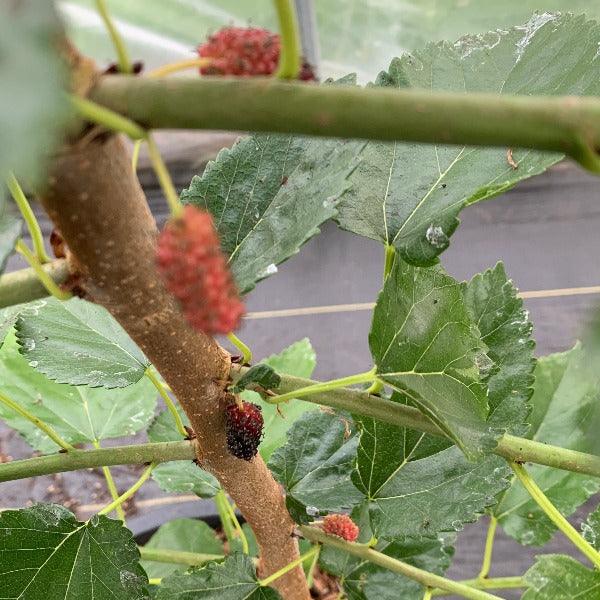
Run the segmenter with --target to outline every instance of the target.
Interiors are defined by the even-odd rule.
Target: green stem
[[[183,438],[188,438],[188,433],[184,426],[180,415],[173,401],[167,392],[160,379],[156,376],[151,367],[146,370],[145,374],[155,387],[161,396],[173,418],[178,431]]]
[[[77,451],[66,454],[39,457],[0,464],[0,482],[25,478],[40,475],[106,465],[137,464],[153,461],[160,462],[175,460],[193,460],[195,456],[193,443],[187,441],[143,444],[97,450]],[[370,396],[363,390],[341,388],[324,393],[317,393],[304,399],[310,402],[366,416],[401,427],[406,427],[445,438],[445,434],[415,408],[376,396]],[[506,434],[499,441],[492,452],[509,460],[535,463],[558,469],[600,477],[600,457]],[[291,392],[318,383],[308,379],[284,375],[278,389],[284,393]],[[248,370],[244,367],[233,367],[231,373],[234,380]]]
[[[531,477],[523,465],[515,462],[510,462],[510,465],[520,482],[533,499],[555,525],[590,561],[596,568],[600,568],[600,553],[595,550],[567,520],[547,497]]]
[[[224,556],[215,554],[202,554],[183,551],[179,551],[167,549],[139,547],[140,556],[142,560],[164,563],[175,564],[179,564],[191,566],[198,566],[211,561],[219,560],[223,560]]]
[[[249,546],[247,538],[240,524],[236,514],[235,515],[235,510],[231,503],[226,498],[227,506],[230,516],[231,521],[241,542],[242,546],[242,550],[243,554],[249,554]]]
[[[122,73],[132,73],[132,67],[126,47],[109,13],[105,0],[96,0],[96,7],[102,19],[111,39],[117,55],[119,70]]]
[[[39,224],[31,207],[16,178],[13,173],[9,173],[6,179],[7,186],[24,219],[31,237],[33,246],[37,259],[40,264],[48,263],[51,259],[47,254],[44,245],[43,236]]]
[[[179,460],[193,460],[195,456],[194,444],[189,441],[148,443],[88,450],[80,450],[74,449],[66,453],[61,453],[8,462],[0,464],[0,482],[10,481],[60,472],[65,472],[97,467],[130,464],[143,464],[151,461],[157,463]]]
[[[103,465],[102,469],[109,492],[114,502],[119,496],[119,494],[113,477],[111,472],[109,468]],[[126,522],[126,516],[124,510],[120,504],[116,509],[116,511],[118,516],[121,521]],[[94,440],[93,445],[97,450],[101,447],[98,440]]]
[[[460,583],[476,589],[515,589],[526,588],[527,585],[523,577],[519,576],[515,576],[513,577],[509,577],[489,578],[482,580],[478,578],[474,579],[460,581]],[[433,597],[448,595],[447,590],[435,589],[432,593]]]
[[[30,301],[48,296],[47,288],[42,284],[36,272],[30,267],[9,273],[0,276],[0,308],[2,308]],[[40,266],[38,270],[44,272],[47,280],[52,280],[57,286],[65,282],[69,274],[67,263],[65,259],[58,259]]]
[[[307,581],[307,585],[309,589],[313,587],[314,581],[314,573],[317,566],[320,554],[321,549],[321,545],[316,545],[317,550],[312,560],[306,576]]]
[[[266,401],[272,404],[278,404],[293,399],[310,395],[323,393],[347,386],[363,383],[368,383],[376,380],[375,367],[370,371],[320,383],[316,383],[303,388],[300,388],[290,392],[275,396],[265,398]]]
[[[77,96],[70,96],[71,102],[81,117],[88,121],[106,128],[112,131],[127,134],[132,140],[137,140],[146,138],[147,132],[135,122],[122,116],[116,112],[108,109],[101,105]]]
[[[423,600],[431,600],[433,593],[433,589],[431,588],[426,588],[426,589],[423,596]]]
[[[229,503],[225,493],[221,488],[214,497],[214,502],[220,519],[222,528],[226,538],[230,544],[230,546],[235,538],[235,529],[231,519],[231,514],[229,508]]]
[[[15,245],[16,251],[23,256],[23,257],[34,271],[37,277],[49,294],[62,301],[70,299],[72,296],[69,292],[61,289],[39,262],[37,258],[24,242],[20,238]]]
[[[227,339],[242,353],[243,359],[243,364],[247,365],[251,363],[253,357],[252,352],[249,347],[232,332],[227,335]]]
[[[492,556],[496,530],[498,522],[494,516],[491,516],[486,539],[482,564],[480,572],[477,578],[479,580],[483,580],[487,578],[489,574],[492,562]]]
[[[378,394],[383,390],[384,386],[383,382],[377,378],[366,391],[369,395],[374,395]]]
[[[148,135],[146,141],[147,141],[149,157],[158,180],[170,210],[172,216],[176,218],[181,215],[183,208],[167,168],[163,160],[159,150],[152,136]]]
[[[315,556],[318,556],[319,546],[316,545],[298,558],[267,577],[258,581],[263,588],[271,584],[271,583],[303,563],[306,560]]]
[[[278,69],[276,75],[280,79],[293,79],[297,78],[301,66],[300,55],[300,39],[295,8],[291,0],[274,0],[277,13],[281,38],[281,49]]]
[[[316,86],[258,78],[205,78],[172,80],[166,85],[161,80],[111,75],[102,78],[89,94],[93,100],[150,128],[216,129],[232,131],[261,131],[333,137],[483,146],[529,148],[566,153],[590,170],[600,171],[600,161],[594,149],[600,146],[600,99],[592,97],[562,97],[450,92],[433,92],[421,89],[364,88],[349,86]]]
[[[369,396],[365,390],[361,390],[341,388],[324,393],[320,392],[304,397],[305,401],[330,407],[336,409],[366,416],[401,427],[406,427],[442,437],[447,437],[440,429],[417,409],[376,396]],[[568,471],[600,477],[600,457],[515,436],[505,433],[498,441],[497,446],[492,452],[507,459],[522,462],[531,462]],[[282,375],[279,391],[293,397],[298,389],[304,389],[317,383],[313,380],[286,375]],[[247,371],[245,367],[233,366],[231,374],[234,379]]]
[[[137,168],[139,160],[139,156],[143,140],[141,139],[137,139],[139,140],[136,140],[133,147],[132,156],[132,169],[135,173],[137,170]]]
[[[156,463],[151,463],[145,470],[137,481],[127,490],[117,498],[114,501],[98,512],[99,515],[105,515],[116,509],[136,493],[143,484],[150,476],[152,471],[156,465]]]
[[[61,438],[61,437],[53,428],[31,413],[26,409],[0,391],[0,403],[4,404],[23,417],[31,422],[61,448],[69,452],[76,450],[73,446]]]
[[[307,526],[300,526],[299,528],[304,537],[313,542],[333,547],[392,571],[403,575],[416,581],[426,587],[439,588],[451,593],[456,594],[474,600],[499,600],[497,596],[473,588],[463,583],[453,581],[418,568],[381,553],[363,544],[351,543],[336,537],[327,535],[319,528]]]
[[[394,246],[386,243],[385,248],[385,259],[384,266],[383,279],[384,283],[391,271],[394,263],[395,255],[396,251]]]

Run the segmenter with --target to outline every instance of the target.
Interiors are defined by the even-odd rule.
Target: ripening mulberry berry
[[[210,59],[210,64],[199,69],[202,75],[263,76],[271,75],[277,70],[281,47],[280,35],[264,29],[251,27],[246,28],[229,26],[223,28],[208,38],[207,42],[199,46],[197,50],[200,57]],[[315,80],[314,72],[308,63],[304,62],[298,80]]]
[[[334,535],[350,542],[354,542],[358,538],[359,532],[359,528],[348,515],[340,514],[331,514],[324,517],[322,527],[324,532],[330,535]]]
[[[234,283],[221,247],[211,214],[187,204],[181,216],[170,221],[166,224],[159,236],[157,248],[157,265],[168,289],[179,302],[186,319],[193,328],[209,334],[228,333],[236,329],[245,310]]]
[[[238,458],[249,461],[257,454],[259,445],[262,439],[263,431],[263,417],[261,411],[261,407],[249,402],[242,402],[241,408],[235,400],[226,406],[226,429],[227,445],[230,452]]]

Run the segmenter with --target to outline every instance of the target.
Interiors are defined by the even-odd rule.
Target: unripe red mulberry
[[[209,37],[207,42],[199,46],[197,50],[200,57],[210,59],[210,64],[199,69],[202,75],[263,76],[271,75],[277,70],[281,47],[280,35],[264,29],[251,27],[246,28],[229,26],[223,28]],[[298,80],[315,80],[314,72],[308,63],[304,62]]]
[[[193,328],[209,334],[229,333],[238,327],[245,310],[234,283],[221,247],[211,214],[187,204],[181,216],[168,222],[160,233],[157,248],[157,265],[168,289],[179,302],[186,319]]]
[[[359,532],[359,528],[348,515],[340,514],[331,514],[324,517],[322,527],[324,532],[330,535],[334,535],[350,542],[354,542],[358,538]]]
[[[236,401],[232,401],[226,408],[226,427],[227,445],[230,452],[236,457],[249,461],[257,454],[259,445],[262,439],[264,422],[260,406],[254,404],[249,402],[243,402],[240,407]]]

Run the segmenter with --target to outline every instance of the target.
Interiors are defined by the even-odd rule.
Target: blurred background
[[[600,297],[600,181],[565,160],[541,176],[529,180],[490,202],[470,206],[461,213],[461,224],[441,262],[455,278],[465,279],[502,261],[522,293],[533,322],[538,355],[569,349],[580,335]],[[379,243],[347,233],[330,224],[297,255],[279,268],[278,274],[262,282],[248,297],[249,316],[239,336],[251,346],[258,360],[304,337],[309,337],[317,353],[316,379],[329,379],[368,369],[371,363],[367,342],[371,305],[381,285],[383,249]],[[321,77],[357,73],[362,84],[372,80],[395,56],[438,40],[454,41],[458,36],[517,25],[528,20],[533,12],[565,10],[600,18],[600,2],[551,0],[315,0]],[[147,68],[194,56],[194,48],[212,32],[227,24],[277,27],[271,0],[109,0],[108,4],[134,60],[142,60]],[[92,470],[2,484],[0,507],[22,506],[37,500],[64,503],[84,519],[108,501],[101,471]],[[161,132],[156,135],[179,191],[188,186],[193,175],[201,173],[207,161],[223,146],[230,145],[237,136],[220,132],[178,133]],[[172,518],[214,513],[211,503],[188,496],[169,496],[150,480],[129,506],[129,527],[140,536]],[[82,51],[106,66],[116,58],[91,0],[70,0],[57,3],[72,38]],[[488,521],[484,518],[461,534],[450,577],[465,578],[477,575]],[[500,532],[495,548],[493,576],[521,574],[532,562],[536,549],[522,548]],[[167,207],[143,154],[138,175],[159,223],[167,218]],[[32,452],[16,433],[0,424],[0,455],[24,458]],[[114,467],[118,487],[123,490],[139,476],[137,467]],[[570,545],[558,533],[546,552],[573,553]],[[24,264],[13,255],[6,270],[22,269]],[[597,498],[575,515],[574,524],[598,502]],[[50,223],[40,214],[44,234],[50,234]]]

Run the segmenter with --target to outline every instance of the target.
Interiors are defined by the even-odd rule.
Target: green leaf
[[[213,214],[224,252],[229,256],[229,264],[240,291],[245,293],[251,290],[257,282],[278,271],[276,266],[298,252],[299,248],[319,231],[319,226],[335,214],[335,207],[341,193],[348,187],[347,178],[355,166],[355,157],[362,143],[349,141],[323,140],[268,134],[259,134],[239,140],[232,148],[222,150],[214,162],[209,163],[202,177],[194,177],[188,189],[181,193],[182,201],[206,209]]]
[[[264,363],[260,363],[251,367],[234,385],[230,387],[230,391],[235,394],[243,391],[247,388],[260,387],[266,390],[275,389],[279,386],[281,379],[272,367]]]
[[[9,334],[0,352],[0,372],[2,376],[2,392],[55,429],[62,438],[71,443],[92,443],[100,440],[131,435],[144,428],[153,416],[156,403],[156,390],[150,381],[146,378],[126,388],[110,390],[103,388],[75,387],[56,383],[48,379],[29,365],[27,360],[21,355],[14,334]],[[0,403],[0,418],[22,435],[32,447],[44,453],[49,453],[57,450],[57,446],[29,421],[17,415],[9,408]]]
[[[20,510],[7,510],[0,513],[0,598],[21,598],[29,600],[112,600],[144,600],[148,598],[147,578],[139,563],[139,553],[130,531],[125,528],[120,521],[111,520],[104,516],[95,516],[86,522],[79,522],[71,512],[58,505],[38,505]]]
[[[158,484],[163,491],[174,493],[193,493],[202,498],[212,498],[220,489],[220,485],[217,479],[211,474],[197,466],[193,461],[180,460],[163,463],[156,466],[152,473],[152,477]],[[181,440],[181,435],[177,429],[173,417],[169,411],[165,410],[155,418],[148,430],[148,437],[151,442],[158,442],[177,441]],[[190,426],[189,419],[180,406],[176,405],[179,414],[184,425]]]
[[[600,572],[596,570],[590,570],[571,557],[562,555],[545,555],[536,557],[536,563],[525,573],[525,582],[529,587],[523,595],[522,600],[588,600],[598,600],[600,592]]]
[[[193,570],[185,574],[175,574],[165,578],[162,582],[157,595],[157,600],[171,600],[175,597],[179,600],[195,600],[199,598],[206,600],[277,600],[282,597],[272,588],[261,586],[256,574],[254,565],[251,558],[244,554],[236,553],[231,555],[223,563],[210,563],[204,567]]]
[[[597,550],[600,550],[600,504],[593,512],[589,514],[587,520],[582,524],[581,528],[584,539]]]
[[[433,264],[449,244],[449,239],[459,223],[457,215],[464,206],[493,197],[513,187],[517,182],[542,172],[560,159],[563,155],[517,149],[512,154],[519,168],[515,169],[507,162],[506,148],[461,147],[411,143],[370,142],[362,153],[360,165],[350,177],[352,186],[341,200],[337,219],[342,228],[396,247],[405,261],[422,266]],[[434,91],[547,95],[594,95],[600,93],[600,61],[594,60],[600,40],[600,29],[596,23],[581,16],[542,14],[535,14],[525,25],[504,31],[499,30],[477,36],[469,35],[454,43],[442,42],[428,45],[424,49],[393,60],[388,71],[379,75],[376,85],[394,88],[420,88]]]
[[[595,421],[600,405],[600,374],[595,364],[589,364],[583,348],[579,345],[569,351],[544,357],[538,360],[535,375],[534,393],[531,400],[533,410],[530,418],[531,428],[527,436],[537,441],[583,452],[589,452],[596,436]],[[514,477],[511,486],[495,508],[495,514],[506,533],[523,545],[542,545],[552,537],[557,529]],[[569,516],[592,495],[600,490],[600,479],[584,475],[532,464],[528,470],[534,480],[563,515]]]
[[[278,481],[283,485],[286,491],[286,503],[292,517],[297,523],[307,523],[320,512],[340,512],[351,508],[360,502],[364,496],[351,483],[351,475],[356,457],[357,435],[349,418],[328,412],[315,411],[303,414],[288,432],[287,443],[273,454],[269,462],[269,467]]]
[[[431,535],[441,531],[461,529],[464,523],[473,521],[495,502],[495,496],[506,488],[510,471],[503,460],[491,455],[478,464],[469,463],[448,440],[356,416],[361,432],[354,483],[370,500],[363,505],[370,512],[371,526],[377,535]],[[486,355],[478,355],[479,368],[487,381],[491,409],[487,424],[495,428],[521,431],[528,412],[527,400],[531,396],[532,372],[535,363],[532,358],[533,342],[529,339],[531,327],[513,286],[507,279],[502,264],[477,276],[461,288],[469,318],[478,325],[491,362],[482,362]],[[415,274],[414,282],[418,283],[422,273],[431,274],[435,271],[410,268]],[[407,402],[400,394],[395,393],[391,400]],[[405,293],[411,298],[411,289],[404,286]]]
[[[264,401],[257,392],[245,391],[242,395],[244,400],[252,402],[261,406],[264,423],[264,436],[259,448],[263,460],[268,461],[273,452],[285,443],[287,432],[302,414],[318,409],[318,405],[300,400],[295,400],[278,405],[274,405]],[[311,376],[316,364],[316,355],[308,339],[304,338],[288,347],[278,354],[272,355],[260,362],[272,368],[278,373],[306,378]]]
[[[484,355],[483,346],[476,327],[472,323],[462,297],[461,286],[438,267],[427,269],[416,268],[402,261],[397,257],[375,306],[369,342],[379,378],[403,395],[446,433],[461,448],[468,458],[478,457],[488,448],[489,440],[485,421],[488,409],[485,386],[481,384],[477,362]]]
[[[203,554],[224,554],[223,543],[218,538],[215,531],[205,522],[197,519],[181,518],[165,523],[157,530],[146,544],[144,548],[155,548],[198,553]],[[149,578],[160,578],[165,577],[176,571],[182,571],[187,568],[180,565],[150,561],[142,561],[141,564]]]
[[[366,497],[364,506],[368,511],[371,527],[375,535],[393,538],[400,536],[430,536],[442,531],[460,531],[466,523],[475,521],[485,510],[496,502],[495,496],[506,488],[509,470],[504,460],[492,454],[477,462],[468,461],[462,452],[455,446],[448,447],[450,441],[365,418],[360,418],[361,435],[358,450],[356,470],[351,480]]]
[[[0,97],[0,180],[10,169],[30,180],[39,177],[42,165],[60,140],[59,136],[69,114],[69,106],[64,91],[67,86],[66,72],[58,55],[58,44],[62,31],[52,2],[38,2],[34,0],[21,0],[17,2],[0,2],[0,54],[3,58],[0,64],[0,80],[2,84]]]
[[[14,252],[16,240],[20,237],[22,228],[22,223],[20,219],[13,215],[3,194],[0,191],[0,275],[3,273],[9,256]]]
[[[425,588],[415,581],[366,561],[353,557],[342,551],[324,546],[321,552],[319,563],[322,568],[340,579],[345,595],[353,600],[413,600],[422,600]],[[426,537],[405,537],[392,541],[382,541],[374,548],[386,555],[432,573],[442,575],[450,565],[454,550],[448,543],[448,535],[444,538]]]
[[[121,388],[134,384],[142,378],[150,363],[142,352],[108,311],[101,306],[76,298],[63,302],[50,297],[39,306],[36,314],[20,315],[17,324],[17,335],[22,353],[29,359],[29,364],[56,382],[74,385],[88,385],[92,387]]]
[[[478,327],[482,340],[488,348],[487,355],[492,361],[489,375],[487,379],[489,411],[488,423],[497,429],[506,430],[514,435],[524,435],[528,429],[527,420],[530,410],[529,401],[533,392],[535,360],[533,356],[535,342],[530,339],[533,327],[529,319],[528,311],[523,309],[523,302],[517,295],[517,290],[507,277],[502,263],[498,263],[495,267],[475,276],[467,283],[463,284],[463,293],[467,310],[471,319]]]

